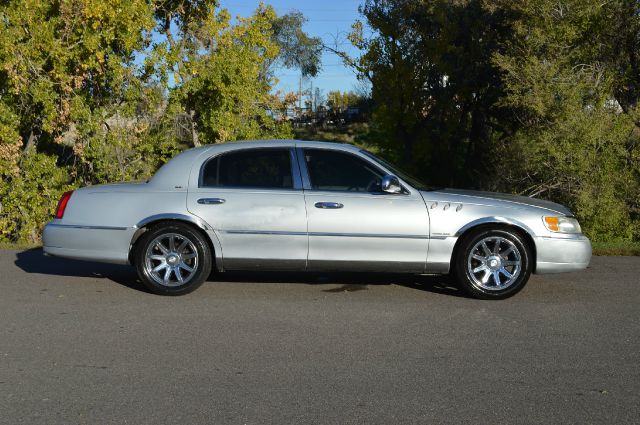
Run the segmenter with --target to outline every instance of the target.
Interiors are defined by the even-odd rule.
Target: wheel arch
[[[184,214],[158,214],[146,218],[138,222],[134,227],[136,229],[132,237],[129,247],[128,259],[130,264],[133,264],[133,255],[136,244],[142,234],[154,226],[164,222],[168,223],[175,222],[186,224],[198,231],[204,237],[213,253],[212,259],[217,270],[222,271],[222,247],[212,227],[200,218]]]
[[[472,221],[461,228],[456,233],[457,239],[453,249],[450,264],[450,271],[458,254],[462,242],[470,233],[479,229],[512,230],[522,237],[524,243],[526,243],[531,252],[532,256],[533,272],[535,272],[536,260],[537,255],[535,242],[533,237],[534,233],[528,226],[516,220],[509,219],[502,217],[486,217]]]

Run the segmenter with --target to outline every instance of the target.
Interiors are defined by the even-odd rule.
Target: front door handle
[[[343,208],[344,205],[340,203],[334,202],[317,202],[315,205],[316,208],[325,209],[338,209]]]
[[[226,202],[225,199],[219,198],[201,198],[197,200],[198,205],[199,204],[210,205],[222,204]]]

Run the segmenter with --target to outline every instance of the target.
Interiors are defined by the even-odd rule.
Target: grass
[[[604,256],[640,256],[640,242],[620,241],[615,241],[613,242],[593,242],[593,255]]]
[[[14,243],[4,242],[0,241],[0,249],[5,250],[26,250],[34,248],[37,248],[42,246],[41,244],[27,243]]]

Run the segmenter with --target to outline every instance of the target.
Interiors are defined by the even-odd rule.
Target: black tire
[[[191,292],[198,288],[210,275],[212,268],[212,252],[203,234],[189,225],[178,222],[157,224],[142,235],[136,244],[134,254],[134,262],[139,278],[148,290],[158,295],[183,295]],[[171,244],[173,242],[173,250],[169,249]],[[165,278],[168,272],[169,279]],[[163,264],[165,268],[160,268]]]
[[[519,292],[529,280],[533,266],[532,250],[517,232],[505,229],[480,228],[464,236],[457,248],[452,266],[452,274],[462,289],[474,298],[491,300],[492,299],[504,299],[512,296]],[[496,284],[496,276],[500,283]]]

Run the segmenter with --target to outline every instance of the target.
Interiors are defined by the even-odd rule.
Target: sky
[[[323,42],[334,47],[337,39],[338,47],[356,57],[358,52],[346,38],[346,34],[350,31],[352,22],[363,17],[357,12],[362,0],[265,0],[264,3],[273,6],[279,15],[285,14],[295,10],[302,12],[308,20],[304,27],[308,35],[322,38]],[[308,89],[312,83],[314,90],[318,86],[324,94],[330,91],[337,90],[346,91],[353,90],[358,83],[355,73],[343,65],[342,60],[332,53],[324,52],[322,59],[322,71],[318,76],[303,83],[303,89]],[[220,6],[227,9],[232,16],[248,16],[259,6],[260,1],[238,0],[221,0]],[[298,91],[300,74],[296,69],[281,69],[276,72],[279,82],[275,89],[283,92]]]

